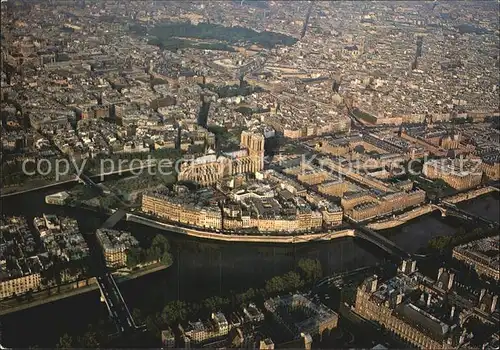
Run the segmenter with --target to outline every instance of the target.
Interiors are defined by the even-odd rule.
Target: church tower
[[[248,150],[248,154],[252,161],[256,166],[257,170],[262,170],[263,168],[264,148],[264,144],[265,140],[263,135],[250,132],[244,130],[241,135],[241,147]]]

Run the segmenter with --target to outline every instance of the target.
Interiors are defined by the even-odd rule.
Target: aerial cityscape
[[[498,349],[500,345],[500,51],[500,3],[496,1],[310,1],[260,0],[193,1],[155,0],[1,0],[1,44],[0,265],[0,348],[58,348],[377,349]]]

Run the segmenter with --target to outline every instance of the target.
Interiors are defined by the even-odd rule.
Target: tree
[[[34,299],[33,294],[33,289],[30,288],[27,292],[26,295],[26,300],[28,301],[32,301]]]
[[[230,300],[226,298],[222,298],[218,296],[214,296],[209,298],[208,298],[203,301],[203,307],[204,307],[209,311],[213,311],[221,308],[221,307],[229,305],[230,301]]]
[[[141,248],[137,247],[132,247],[126,251],[126,263],[128,268],[132,268],[136,266],[141,263]]]
[[[156,313],[156,314],[147,316],[145,321],[147,330],[156,338],[159,338],[161,334],[161,330],[162,320],[160,313]]]
[[[439,236],[433,238],[429,240],[428,245],[428,247],[432,250],[436,251],[441,254],[450,246],[452,238],[448,236]]]
[[[241,304],[243,303],[247,303],[251,301],[256,297],[257,293],[253,288],[251,288],[247,290],[248,291],[236,295],[236,301]]]
[[[66,333],[60,337],[58,342],[56,346],[56,348],[63,349],[68,349],[73,347],[73,340],[71,336]]]
[[[170,249],[170,245],[168,239],[164,236],[160,234],[157,234],[153,239],[151,245],[152,249],[153,247],[157,247],[160,248],[162,252],[167,251]]]
[[[168,239],[162,235],[156,235],[152,241],[151,246],[148,250],[148,261],[156,261],[160,260],[163,264],[169,266],[172,262],[172,258],[169,252],[170,246]]]
[[[78,342],[81,347],[90,348],[96,348],[99,346],[99,342],[97,338],[97,334],[91,329],[90,330],[86,332],[83,336],[78,338]]]
[[[163,309],[161,316],[163,322],[168,324],[177,321],[182,321],[187,319],[188,311],[186,303],[182,301],[172,301],[167,303]]]
[[[170,266],[173,262],[173,260],[172,255],[168,252],[164,252],[162,257],[161,259],[161,263],[166,266]]]
[[[157,261],[161,259],[162,255],[162,249],[158,246],[151,246],[147,251],[146,255],[148,261]]]
[[[317,259],[300,259],[298,263],[299,268],[301,269],[305,278],[307,282],[311,282],[311,283],[318,280],[323,276],[322,267],[320,261]]]
[[[272,294],[283,291],[285,288],[285,286],[283,278],[279,276],[275,276],[266,282],[265,287],[266,292]]]
[[[285,290],[295,290],[300,288],[304,285],[304,281],[303,281],[298,273],[292,271],[287,273],[283,276],[283,277],[285,288]]]
[[[132,316],[135,322],[139,324],[143,323],[143,317],[142,313],[140,309],[134,308],[132,311]]]

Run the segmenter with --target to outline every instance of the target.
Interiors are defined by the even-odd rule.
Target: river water
[[[325,275],[380,263],[387,257],[383,251],[355,238],[344,238],[328,242],[319,242],[291,245],[224,243],[213,242],[161,231],[134,223],[120,222],[117,228],[127,229],[138,237],[163,233],[170,240],[174,263],[170,268],[120,284],[120,289],[130,309],[140,308],[150,312],[162,310],[148,310],[171,300],[200,300],[213,295],[230,295],[234,292],[240,292],[252,287],[262,287],[266,280],[273,276],[285,273],[296,268],[296,262],[302,258],[316,258],[321,261]],[[27,347],[35,344],[39,347],[53,347],[63,333],[79,335],[85,332],[88,324],[95,324],[108,318],[105,305],[99,302],[99,291],[94,291],[4,316],[1,320],[1,342],[4,346]],[[27,215],[29,220],[36,215],[51,213],[76,217],[81,224],[83,232],[97,227],[103,218],[94,213],[77,209],[47,205],[44,201],[45,195],[62,190],[62,188],[38,191],[2,199],[2,212],[7,215]],[[429,238],[439,235],[455,233],[456,227],[452,220],[442,219],[440,215],[430,214],[412,221],[405,225],[385,232],[395,242],[411,252],[426,244]],[[498,198],[493,198],[490,207],[498,204]],[[66,184],[65,189],[72,186]]]
[[[425,247],[430,238],[441,236],[447,236],[455,234],[460,226],[466,229],[474,229],[476,224],[464,222],[452,216],[442,217],[440,211],[438,211],[425,215],[410,221],[404,225],[391,229],[380,231],[385,235],[400,246],[402,248],[411,253],[416,253],[421,247]],[[494,192],[462,203],[458,204],[459,207],[472,213],[484,217],[489,220],[498,221],[500,210],[499,192]]]

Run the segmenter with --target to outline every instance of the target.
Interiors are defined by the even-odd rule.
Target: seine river
[[[173,233],[161,231],[170,240],[175,262],[170,268],[121,284],[120,288],[130,309],[151,307],[151,300],[165,302],[169,300],[200,300],[213,295],[229,295],[233,292],[240,292],[252,287],[260,287],[271,277],[295,269],[297,261],[302,258],[318,258],[322,263],[326,275],[383,262],[387,258],[383,251],[355,238],[345,238],[329,242],[313,243],[292,246],[284,245],[229,243],[216,243],[192,238]],[[95,324],[108,318],[105,305],[99,302],[99,291],[94,291],[4,316],[1,320],[1,344],[10,347],[26,347],[35,344],[39,347],[54,347],[62,333],[78,335],[83,333],[89,324]],[[94,213],[76,209],[47,205],[44,201],[44,195],[60,191],[61,187],[49,190],[43,190],[3,199],[1,204],[4,215],[26,215],[30,221],[33,216],[49,213],[72,216],[78,218],[83,231],[91,230],[104,220]],[[426,245],[428,240],[435,236],[454,233],[457,227],[452,219],[443,219],[436,213],[419,218],[399,228],[387,230],[386,234],[405,249],[413,252]],[[487,196],[471,203],[476,210],[498,213],[498,197]],[[121,222],[117,227],[129,230],[137,237],[156,234],[160,231],[133,223]],[[490,203],[487,210],[480,207],[484,201]]]

